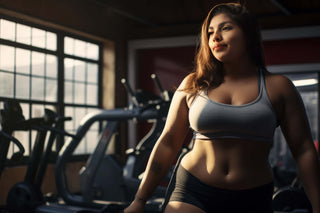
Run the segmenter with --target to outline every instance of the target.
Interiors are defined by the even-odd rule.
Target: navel
[[[230,168],[228,163],[226,163],[222,165],[222,171],[223,175],[228,176],[230,173]]]

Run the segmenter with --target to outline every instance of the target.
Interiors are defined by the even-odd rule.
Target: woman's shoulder
[[[285,99],[292,97],[297,96],[298,93],[296,88],[292,81],[287,77],[283,75],[279,74],[274,74],[267,71],[265,73],[266,85],[269,95],[270,96],[282,98],[286,98]]]
[[[271,88],[277,89],[277,90],[285,92],[286,90],[290,90],[294,88],[296,88],[295,87],[292,81],[287,77],[283,75],[279,74],[275,74],[268,71],[265,71],[265,76],[267,84],[269,84]]]
[[[187,89],[190,88],[193,83],[194,77],[194,73],[191,73],[189,74],[185,77],[184,78],[181,82],[178,88],[178,90],[185,91],[189,90]]]
[[[192,87],[194,79],[194,73],[190,73],[192,74],[188,74],[181,82],[176,92],[177,93],[178,93],[185,98],[186,101],[188,106],[190,106],[190,104],[193,100],[195,96],[194,92],[193,92],[189,89]]]

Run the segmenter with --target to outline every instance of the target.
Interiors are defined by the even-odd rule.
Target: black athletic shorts
[[[175,187],[170,197],[170,201],[178,201],[190,204],[198,207],[208,213],[273,213],[272,204],[273,186],[274,188],[273,182],[255,188],[243,190],[233,190],[223,189],[207,185],[191,174],[180,165],[177,171],[175,183]]]

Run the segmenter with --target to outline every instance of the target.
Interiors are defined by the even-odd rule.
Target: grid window
[[[99,63],[99,46],[95,44],[81,40],[69,37],[64,37],[64,53],[67,55],[64,59],[64,101],[67,106],[66,109],[66,115],[75,118],[65,129],[70,132],[75,132],[80,123],[81,119],[87,114],[95,108],[79,107],[79,105],[94,106],[98,106],[98,91],[99,87],[98,83]],[[83,154],[92,151],[96,144],[96,143],[92,141],[97,141],[98,131],[98,124],[94,124],[79,145],[75,151],[76,154]]]
[[[4,45],[0,45],[0,69],[4,71],[10,72],[14,72],[14,67],[15,59],[14,61],[15,52],[15,48],[10,46]]]
[[[17,42],[29,45],[31,44],[31,27],[25,25],[19,24],[17,24],[17,35],[16,40]]]
[[[17,48],[13,46],[4,45],[0,44],[0,72],[1,80],[0,78],[1,87],[0,96],[9,98],[45,101],[57,101],[57,86],[52,85],[53,82],[57,83],[58,74],[57,65],[57,56],[52,54],[48,54],[36,51],[32,51],[27,49]]]
[[[98,60],[99,58],[99,46],[95,44],[76,39],[69,37],[66,36],[64,40],[65,46],[64,45],[64,50],[65,54],[77,56],[83,58],[95,60]]]
[[[0,38],[3,39],[33,46],[49,50],[53,50],[53,51],[57,50],[57,34],[55,33],[34,27],[29,26],[18,23],[4,19],[0,19]]]
[[[58,108],[66,116],[71,116],[73,120],[65,123],[66,130],[70,131],[74,133],[79,125],[83,116],[90,112],[99,108],[99,83],[98,79],[100,66],[100,46],[93,42],[67,35],[60,31],[50,30],[17,21],[0,17],[0,106],[3,110],[3,101],[6,99],[17,99],[22,107],[24,116],[27,119],[33,117],[43,117],[45,107],[56,112]],[[26,132],[22,131],[15,131],[14,136],[21,141],[26,150],[25,155],[30,154],[36,135],[35,131]],[[91,151],[93,146],[87,144],[89,139],[98,136],[98,125],[94,125],[84,140],[83,144],[77,149],[76,154],[85,154]],[[63,40],[64,47],[61,50],[57,48],[62,45],[58,39],[59,35]],[[16,151],[15,146],[11,145],[9,155]],[[59,66],[59,61],[63,62],[65,66]],[[63,79],[63,84],[59,83]]]
[[[67,58],[65,60],[65,103],[74,104],[81,104],[96,105],[98,101],[98,64]]]
[[[0,37],[7,40],[15,41],[15,23],[4,19],[1,19],[0,22]]]
[[[84,138],[81,141],[76,149],[74,154],[79,154],[92,153],[98,142],[99,128],[99,124],[100,123],[96,122],[91,127]],[[96,109],[91,108],[79,107],[66,107],[65,114],[70,117],[75,118],[71,121],[66,123],[65,127],[66,131],[73,133],[75,133],[83,117],[89,113],[95,110]]]

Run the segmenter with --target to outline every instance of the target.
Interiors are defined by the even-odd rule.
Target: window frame
[[[102,98],[103,88],[103,57],[104,42],[98,39],[92,38],[89,36],[77,34],[75,30],[70,29],[70,31],[62,29],[65,28],[60,26],[61,29],[53,27],[47,26],[40,21],[40,24],[36,22],[27,20],[23,18],[16,17],[0,12],[0,19],[4,19],[10,21],[15,22],[15,24],[21,24],[50,32],[56,34],[56,39],[57,45],[56,50],[51,50],[34,46],[31,44],[25,44],[0,38],[0,45],[7,45],[11,47],[24,49],[24,50],[40,52],[40,53],[54,55],[57,59],[57,97],[56,101],[36,100],[32,100],[30,93],[29,99],[15,98],[15,92],[11,98],[0,96],[0,102],[10,99],[18,100],[22,104],[29,104],[29,112],[23,112],[26,118],[31,117],[32,105],[36,104],[46,106],[51,106],[55,107],[56,111],[59,115],[65,115],[65,107],[82,107],[95,109],[99,109],[103,108],[103,102]],[[88,104],[84,104],[64,103],[64,63],[65,58],[70,58],[86,62],[97,64],[98,68],[97,85],[98,89],[97,94],[97,105]],[[99,49],[99,53],[98,60],[89,59],[67,54],[64,53],[64,37],[69,37],[97,45]],[[29,146],[25,148],[30,150],[31,152],[33,143],[31,134],[29,134]],[[82,158],[86,159],[89,153],[85,153],[74,157],[77,159]],[[64,142],[64,137],[58,137],[58,146],[61,147]],[[27,163],[28,155],[18,162],[19,165]],[[13,152],[17,149],[11,145],[9,152],[15,153]],[[8,161],[8,165],[18,164],[7,159]],[[17,76],[16,69],[15,69],[12,75]],[[31,77],[31,73],[27,74]],[[31,90],[31,85],[28,86]],[[48,77],[45,75],[44,79]],[[15,32],[15,38],[17,33]]]

